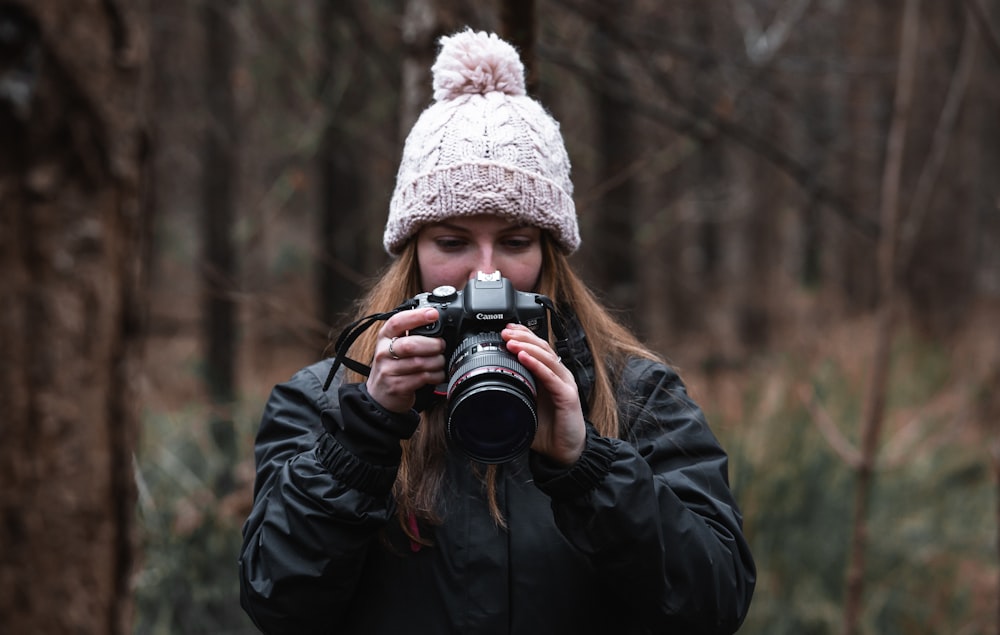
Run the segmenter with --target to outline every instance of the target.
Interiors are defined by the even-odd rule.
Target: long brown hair
[[[589,399],[589,418],[602,436],[618,437],[620,433],[613,378],[629,357],[638,356],[659,359],[657,355],[641,344],[631,332],[621,325],[572,270],[567,256],[542,232],[542,270],[536,291],[553,299],[557,306],[571,307],[587,335],[593,358],[606,363],[594,363],[595,383]],[[411,530],[409,520],[414,517],[433,523],[440,523],[438,494],[443,479],[447,449],[443,409],[440,405],[424,412],[417,430],[411,439],[402,441],[403,455],[394,488],[400,522],[404,532],[413,540],[426,543]],[[391,310],[404,300],[421,292],[419,267],[416,255],[416,240],[411,240],[358,304],[357,317]],[[494,465],[478,470],[484,482],[491,512],[498,525],[505,526],[505,520],[497,502],[495,486],[497,471]],[[372,327],[360,337],[351,349],[351,358],[366,362],[373,358],[379,330]],[[346,381],[359,382],[366,378],[350,371]]]

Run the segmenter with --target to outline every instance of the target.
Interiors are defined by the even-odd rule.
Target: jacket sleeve
[[[734,634],[747,613],[755,582],[755,566],[742,531],[742,519],[729,487],[727,457],[707,425],[701,410],[689,397],[677,373],[662,364],[634,359],[625,370],[622,384],[628,388],[619,405],[623,416],[623,440],[603,438],[590,428],[586,449],[578,462],[568,470],[559,470],[539,455],[533,455],[531,464],[537,485],[550,496],[557,525],[571,543],[586,554],[620,595],[630,614],[645,623],[651,632],[679,632],[713,635]]]
[[[243,528],[244,540],[239,561],[242,606],[261,630],[268,633],[332,633],[354,591],[370,544],[395,511],[391,491],[401,455],[399,439],[412,435],[418,421],[417,414],[395,415],[382,410],[367,394],[362,385],[343,385],[324,392],[321,386],[329,368],[328,361],[305,369],[274,389],[264,410],[254,449],[257,466],[253,508]]]

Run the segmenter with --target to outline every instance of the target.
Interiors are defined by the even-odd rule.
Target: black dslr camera
[[[473,459],[485,463],[503,463],[517,457],[531,445],[537,427],[536,386],[533,376],[507,349],[499,333],[509,323],[522,323],[544,339],[549,338],[545,296],[518,291],[500,273],[486,274],[481,272],[461,291],[446,285],[416,296],[417,308],[433,307],[439,311],[439,319],[431,324],[410,330],[409,334],[441,337],[446,341],[447,409],[447,436]]]

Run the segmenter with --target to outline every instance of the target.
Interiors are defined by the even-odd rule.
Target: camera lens
[[[449,363],[448,408],[448,436],[472,458],[483,463],[503,463],[517,457],[531,445],[537,425],[534,377],[506,348],[498,332],[484,332],[470,335],[460,342]]]

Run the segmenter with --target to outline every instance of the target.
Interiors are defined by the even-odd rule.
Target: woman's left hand
[[[539,424],[531,449],[567,467],[576,462],[584,449],[586,437],[586,428],[577,385],[572,374],[547,342],[539,337],[525,325],[509,324],[501,333],[508,349],[534,376],[538,390]]]

